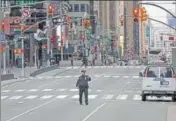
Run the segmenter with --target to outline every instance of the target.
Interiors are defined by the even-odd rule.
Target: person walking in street
[[[81,72],[82,74],[78,79],[77,84],[76,82],[76,87],[80,88],[79,89],[79,102],[81,106],[82,104],[82,96],[84,92],[85,100],[85,104],[88,105],[88,90],[89,86],[88,82],[91,81],[91,77],[85,74],[86,72],[86,70],[82,70]]]
[[[82,59],[83,65],[82,63],[81,67],[85,65],[85,69],[87,66],[88,61],[86,57],[83,57],[83,61]]]

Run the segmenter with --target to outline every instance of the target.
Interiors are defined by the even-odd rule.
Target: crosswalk
[[[65,88],[61,88],[57,89],[57,88],[55,89],[48,88],[44,89],[26,89],[10,90],[5,90],[7,89],[1,90],[1,94],[17,94],[15,93],[20,94],[26,93],[24,94],[34,93],[32,94],[37,93],[43,93],[41,92],[45,93],[49,92],[54,93],[58,93],[65,92],[63,93],[67,92],[66,93],[76,92],[80,91],[76,88],[71,88],[73,89]],[[96,89],[89,89],[89,92],[94,93],[102,93],[111,92],[114,90],[110,90]],[[140,89],[141,88],[133,88],[130,90],[125,90],[125,92],[137,92],[137,93],[141,92]],[[114,91],[116,91],[115,89]]]
[[[97,75],[89,75],[93,78],[101,78],[99,77],[106,78],[131,78],[136,79],[141,78],[139,76],[135,75],[99,75],[95,74]],[[29,77],[29,79],[53,79],[68,78],[77,78],[81,75],[65,75],[63,76],[43,76],[33,77]]]
[[[105,68],[132,68],[130,69],[136,68],[140,69],[141,68],[142,69],[146,67],[144,66],[117,66],[113,65],[115,66],[88,66],[87,68],[92,68],[96,69]],[[76,69],[85,68],[85,67],[76,66],[70,67],[71,66],[67,67],[62,67],[60,68],[72,69]]]
[[[65,95],[60,94],[62,95],[35,95],[23,96],[19,95],[13,96],[7,96],[5,95],[1,96],[1,101],[14,100],[33,100],[35,99],[44,100],[56,98],[57,99],[78,99],[79,97],[79,95],[75,94],[77,95],[69,95],[63,94]],[[141,101],[141,99],[142,99],[140,94],[135,94],[131,95],[125,94],[113,95],[115,94],[99,95],[95,94],[91,94],[87,97],[91,100],[99,99],[100,100],[114,100],[129,101]],[[149,97],[146,99],[151,100],[157,100],[157,98],[155,97]],[[171,100],[171,98],[169,97],[164,97],[163,100]]]

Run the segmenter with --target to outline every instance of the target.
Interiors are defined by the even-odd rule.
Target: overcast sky
[[[145,5],[143,6],[147,9],[147,13],[148,13],[150,17],[161,21],[167,23],[167,12],[161,9],[154,6]],[[171,3],[176,2],[176,0],[171,1],[171,0],[169,1],[142,1],[145,2],[156,3],[156,4],[161,6],[170,11],[173,13],[175,12],[175,4],[171,4]],[[162,25],[155,22],[153,22],[151,23],[155,26],[162,26]]]

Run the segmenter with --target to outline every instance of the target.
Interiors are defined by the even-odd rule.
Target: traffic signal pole
[[[48,9],[49,4],[47,1],[47,22],[46,20],[47,26],[47,66],[50,66],[50,43],[49,34],[50,30],[49,27],[50,29],[49,23],[50,25],[49,16],[49,12],[48,14],[49,8]]]

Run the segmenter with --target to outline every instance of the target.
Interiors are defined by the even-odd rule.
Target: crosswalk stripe
[[[123,76],[123,78],[129,78],[129,76]]]
[[[141,100],[141,96],[139,95],[134,95],[133,98],[133,100]]]
[[[52,89],[45,89],[43,90],[42,91],[46,92],[54,90]]]
[[[111,99],[115,96],[113,95],[107,95],[102,98],[104,99],[108,99],[106,100]]]
[[[54,96],[52,95],[46,95],[39,98],[44,99],[48,99]]]
[[[39,79],[43,79],[45,77],[36,77]]]
[[[54,77],[52,77],[47,77],[47,79],[50,79]]]
[[[126,100],[128,96],[129,95],[120,95],[115,99],[120,100]]]
[[[131,78],[139,78],[139,76],[134,76]]]
[[[69,96],[67,95],[60,95],[55,98],[61,99],[63,99]]]
[[[39,90],[37,89],[31,89],[28,91],[33,92],[37,92]]]
[[[9,96],[1,96],[1,100],[4,99],[5,99]]]
[[[89,95],[88,98],[91,99],[95,99],[98,95]]]
[[[3,90],[0,92],[5,93],[10,92],[12,90]]]
[[[61,76],[55,76],[55,78],[61,78]]]
[[[100,77],[100,75],[94,75],[94,77]]]
[[[24,92],[26,90],[17,90],[14,92]]]
[[[25,98],[23,99],[33,99],[39,97],[36,95],[31,95],[29,96],[28,96]]]
[[[96,90],[96,92],[102,92],[104,90]]]
[[[121,76],[112,76],[115,78],[119,78]]]
[[[105,78],[111,77],[108,75],[104,75]]]
[[[21,96],[14,96],[9,99],[19,99],[23,97]]]
[[[80,76],[81,75],[77,75],[73,77],[77,77],[76,78]]]
[[[78,91],[78,89],[70,89],[69,91],[76,92],[74,91]]]
[[[77,99],[79,98],[79,95],[75,95],[70,98]]]
[[[65,76],[66,78],[70,78],[72,76]]]
[[[59,89],[56,91],[66,91],[66,89]]]

